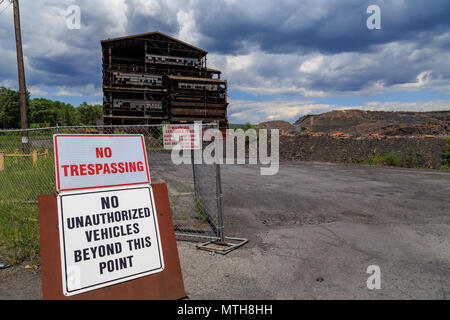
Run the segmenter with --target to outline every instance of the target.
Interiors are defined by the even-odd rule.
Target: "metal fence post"
[[[194,193],[194,195],[197,200],[198,194],[198,184],[196,176],[196,172],[194,160],[194,149],[192,149],[191,152],[191,163],[193,174]]]
[[[218,144],[222,142],[215,138],[214,142],[216,146],[215,151],[216,149],[215,157],[216,161],[215,162],[216,190],[217,208],[217,228],[218,236],[221,242],[225,241],[224,227],[223,210],[223,206],[222,201],[223,199],[221,179],[220,161],[224,159],[219,159],[219,155],[217,152],[218,148]],[[217,130],[219,130],[219,125],[217,122],[215,125]]]
[[[217,221],[218,225],[217,227],[218,237],[221,239],[219,240],[223,242],[225,241],[224,228],[223,213],[222,198],[223,198],[221,185],[221,181],[220,164],[216,163],[216,186],[217,208],[217,216],[218,214]]]

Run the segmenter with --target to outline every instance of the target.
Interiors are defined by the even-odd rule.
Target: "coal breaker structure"
[[[220,79],[221,71],[213,69],[207,67],[207,52],[201,49],[157,31],[111,39],[101,40],[103,59],[103,117],[105,125],[142,124],[154,124],[166,121],[173,123],[183,123],[197,121],[209,122],[218,121],[221,129],[227,128],[227,81]]]

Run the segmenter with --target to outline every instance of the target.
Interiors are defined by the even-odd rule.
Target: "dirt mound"
[[[327,162],[348,163],[370,163],[372,158],[381,156],[387,154],[391,154],[398,163],[398,166],[428,168],[440,168],[442,164],[442,156],[446,148],[444,137],[426,136],[384,136],[374,135],[367,137],[358,137],[352,136],[321,133],[322,134],[299,134],[292,136],[280,136],[280,159]]]
[[[276,120],[274,121],[269,121],[258,124],[258,127],[261,127],[269,130],[272,129],[277,129],[286,131],[290,131],[295,130],[295,127],[290,123],[286,121]]]
[[[340,133],[358,136],[366,136],[376,134],[389,136],[424,135],[435,135],[433,136],[448,135],[450,132],[450,111],[420,112],[396,112],[374,111],[352,110],[337,110],[317,115],[307,115],[302,117],[293,124],[293,131],[298,132],[313,132]]]
[[[285,159],[315,161],[363,163],[387,156],[391,157],[400,166],[415,167],[438,168],[442,165],[442,155],[446,149],[445,137],[450,135],[450,111],[422,112],[396,112],[349,110],[338,110],[316,115],[307,115],[302,117],[293,124],[283,121],[272,121],[261,123],[260,126],[269,129],[280,129],[280,158]]]

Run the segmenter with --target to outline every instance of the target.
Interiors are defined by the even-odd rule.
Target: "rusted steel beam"
[[[160,117],[145,115],[147,116],[137,116],[119,115],[104,115],[105,118],[120,119],[124,118],[127,119],[159,119],[163,120],[168,118],[167,117],[163,117],[159,116]]]
[[[227,81],[225,80],[213,79],[209,78],[191,77],[178,76],[172,75],[168,75],[167,77],[172,80],[178,80],[198,82],[202,82],[219,83],[226,84]]]
[[[172,108],[171,111],[172,116],[178,115],[191,116],[203,116],[201,115],[210,116],[224,116],[225,114],[225,110],[215,110],[207,109],[203,110],[199,109],[182,109],[178,108],[176,109]]]
[[[203,103],[185,102],[179,101],[181,102],[176,101],[172,101],[171,104],[171,106],[183,106],[187,107],[210,108],[224,108],[227,106],[223,103],[219,103],[221,104],[215,103],[207,103],[209,102]]]

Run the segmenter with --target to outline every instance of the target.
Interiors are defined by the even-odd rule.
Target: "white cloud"
[[[194,14],[193,10],[184,10],[180,9],[176,14],[177,20],[179,26],[179,30],[176,36],[176,38],[180,39],[193,45],[199,45],[202,37],[201,33],[197,30],[195,22]]]
[[[103,105],[103,101],[96,101],[92,102],[89,102],[86,104],[91,105]]]
[[[317,103],[305,100],[296,100],[276,99],[268,101],[230,100],[230,105],[228,114],[230,123],[246,123],[244,122],[258,123],[271,120],[283,120],[293,122],[304,115],[311,114],[317,114],[334,110],[357,109],[375,111],[427,111],[450,110],[450,100],[423,101],[413,102],[382,102],[372,101],[361,105],[355,106],[336,105]]]
[[[64,86],[58,87],[57,86],[58,90],[55,95],[58,96],[101,96],[104,94],[92,84],[88,84],[84,86],[76,86],[68,87]]]
[[[263,51],[258,47],[253,47],[248,54],[240,55],[229,55],[209,54],[212,58],[209,65],[223,69],[223,77],[229,81],[229,88],[241,90],[254,94],[271,95],[289,95],[309,98],[314,97],[330,97],[338,95],[368,95],[381,94],[399,90],[416,91],[427,89],[449,92],[450,82],[450,53],[422,47],[418,44],[406,42],[402,43],[393,42],[376,48],[369,52],[346,52],[333,54],[269,53]]]
[[[27,89],[33,97],[34,96],[47,96],[48,94],[49,93],[45,91],[40,88],[35,86],[30,86],[32,87],[28,87]]]
[[[301,72],[308,73],[313,73],[319,70],[321,66],[324,59],[325,58],[321,55],[309,60],[308,60],[302,63],[299,69]]]
[[[17,81],[13,81],[12,79],[3,79],[5,80],[0,81],[0,86],[6,87],[7,88],[11,88],[13,89],[18,87]]]

